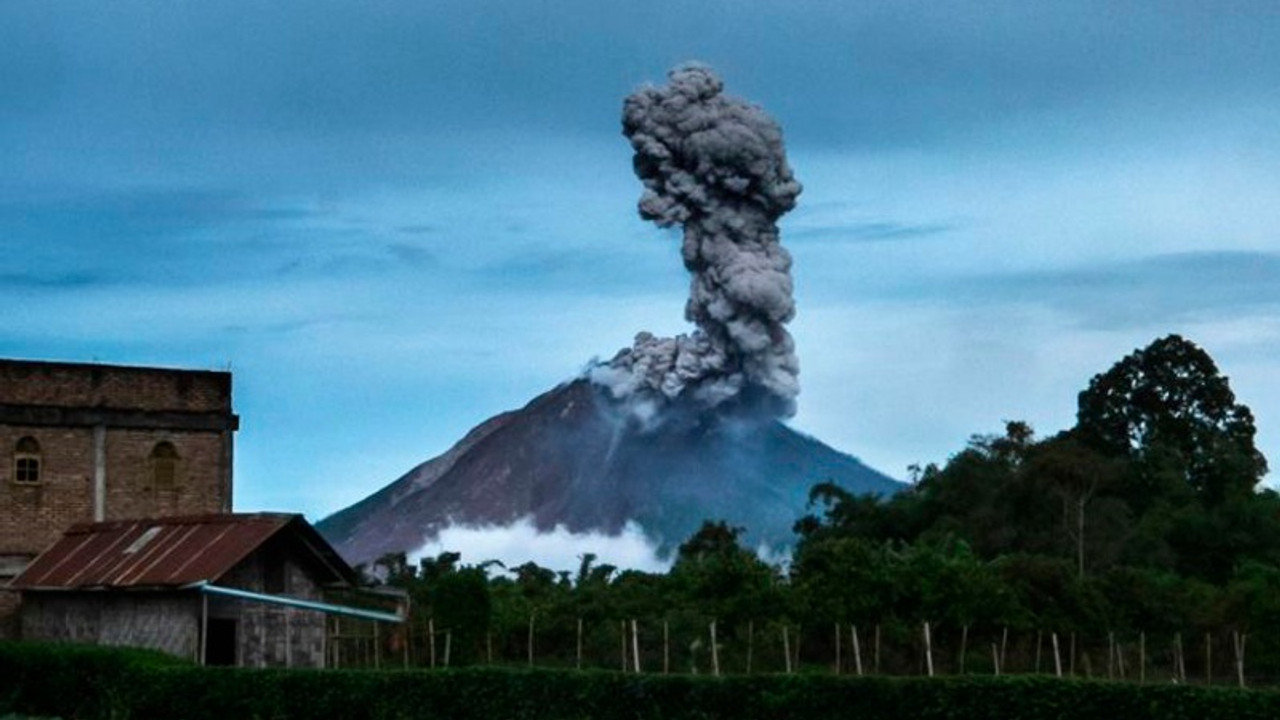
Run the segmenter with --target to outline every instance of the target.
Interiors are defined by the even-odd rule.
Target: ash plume
[[[693,63],[672,69],[665,87],[644,87],[626,98],[623,109],[623,132],[635,151],[633,168],[645,187],[638,204],[640,215],[662,227],[683,227],[682,260],[692,275],[685,316],[697,329],[670,339],[639,332],[633,345],[587,371],[590,379],[624,402],[643,421],[672,408],[742,412],[769,417],[789,417],[795,413],[799,369],[793,341],[785,326],[794,316],[790,254],[780,245],[777,219],[794,207],[801,188],[787,163],[780,126],[759,107],[723,93],[723,82],[709,67]]]

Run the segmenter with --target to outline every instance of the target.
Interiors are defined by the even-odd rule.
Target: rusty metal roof
[[[331,580],[346,581],[353,579],[354,573],[299,514],[256,513],[202,515],[76,524],[56,544],[41,554],[9,585],[15,589],[68,589],[176,587],[202,581],[215,582],[272,537],[286,528],[300,535],[303,545],[328,572]]]

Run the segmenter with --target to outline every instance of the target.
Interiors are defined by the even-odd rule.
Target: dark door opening
[[[220,618],[208,618],[206,632],[205,665],[235,666],[237,658],[237,623],[236,619]]]

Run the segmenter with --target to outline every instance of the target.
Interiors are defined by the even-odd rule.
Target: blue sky
[[[1280,12],[1273,3],[943,2],[469,0],[428,2],[7,2],[0,7],[0,356],[232,369],[242,427],[237,443],[236,509],[300,510],[314,521],[364,496],[449,446],[478,422],[575,376],[592,357],[610,357],[639,331],[682,333],[687,281],[674,235],[639,220],[634,207],[640,191],[619,122],[622,97],[686,59],[715,66],[731,93],[763,105],[784,128],[791,162],[806,191],[782,223],[783,243],[793,252],[802,392],[794,425],[900,479],[909,463],[942,462],[974,433],[999,431],[1005,419],[1026,419],[1045,434],[1071,425],[1077,392],[1127,352],[1174,331],[1205,346],[1257,417],[1261,449],[1280,464],[1280,68]]]

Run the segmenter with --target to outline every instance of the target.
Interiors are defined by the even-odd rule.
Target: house
[[[75,523],[111,521],[116,519],[231,512],[233,442],[239,419],[231,410],[231,373],[76,363],[0,359],[0,512],[0,588]],[[10,635],[18,598],[14,593],[0,592],[0,637]]]
[[[357,574],[299,514],[256,513],[252,514],[213,514],[76,524],[10,583],[21,595],[21,637],[30,639],[148,647],[208,664],[248,666],[324,667],[328,656],[327,615],[354,617],[379,623],[400,623],[404,614],[326,603],[326,592],[354,587]]]

